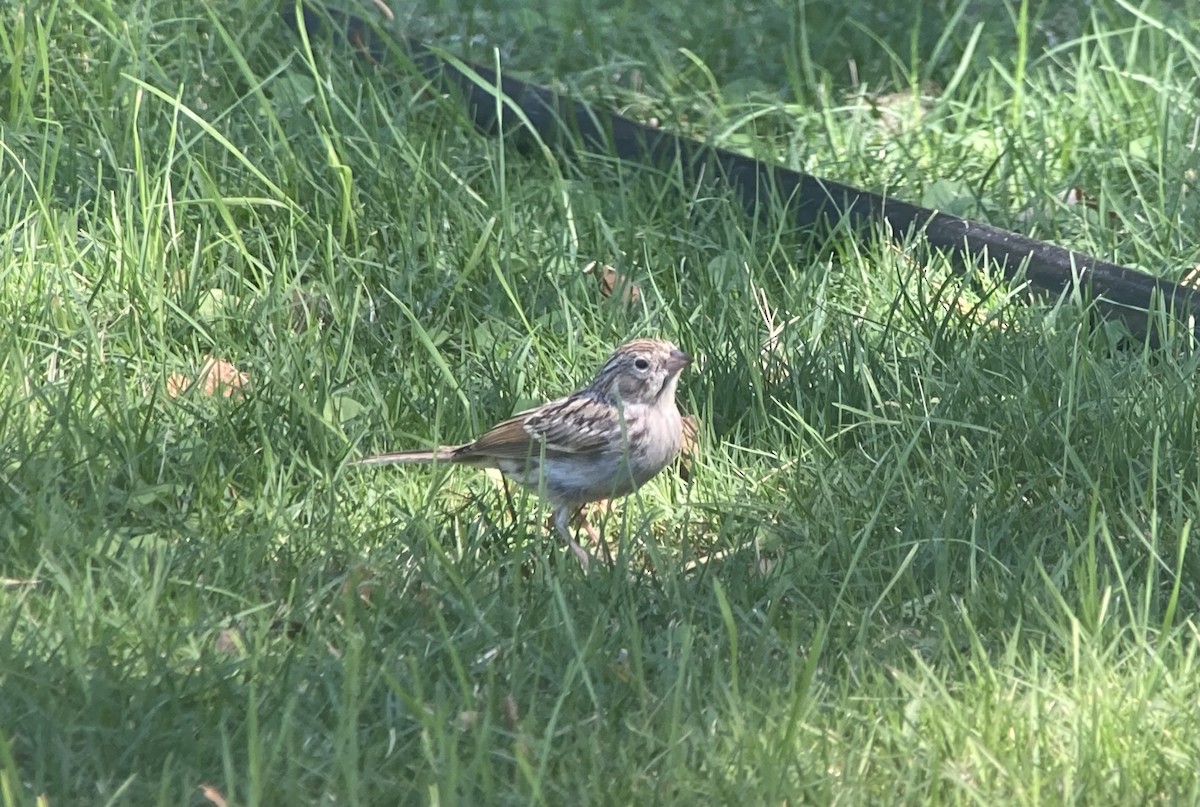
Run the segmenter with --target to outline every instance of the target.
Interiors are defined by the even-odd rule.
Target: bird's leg
[[[581,526],[587,535],[593,548],[602,550],[605,558],[611,565],[613,561],[611,550],[608,543],[590,521],[589,516],[590,511],[606,509],[611,508],[611,502],[607,500],[602,500],[590,505],[586,504],[581,507],[576,515]]]
[[[564,506],[555,506],[554,511],[554,524],[586,573],[592,557],[576,542],[571,534],[569,524],[572,510]]]
[[[515,506],[513,497],[512,486],[508,481],[507,477],[502,477],[503,480],[500,486],[504,496],[505,502],[509,515],[514,522],[519,518],[517,510]]]
[[[576,517],[580,525],[588,537],[590,542],[594,548],[599,548],[603,542],[603,538],[598,531],[591,523],[589,519],[589,511],[600,508],[607,505],[607,501],[602,501],[590,505],[586,504],[580,507],[576,514]]]

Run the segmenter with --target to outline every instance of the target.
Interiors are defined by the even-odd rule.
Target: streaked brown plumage
[[[680,373],[692,360],[669,341],[639,338],[616,349],[589,385],[567,396],[512,416],[469,443],[430,450],[388,453],[357,460],[356,465],[446,462],[499,470],[505,475],[542,495],[552,505],[555,525],[585,569],[590,557],[571,536],[568,520],[586,503],[628,495],[644,485],[679,453],[683,424],[674,399]]]

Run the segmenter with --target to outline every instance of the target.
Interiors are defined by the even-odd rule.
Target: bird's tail
[[[375,455],[351,461],[349,465],[360,466],[372,466],[392,464],[418,464],[451,461],[456,447],[444,447],[431,450],[422,450],[395,452]]]

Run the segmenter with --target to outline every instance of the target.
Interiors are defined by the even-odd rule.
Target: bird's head
[[[665,397],[673,399],[680,372],[691,363],[692,358],[669,341],[650,339],[638,339],[625,344],[614,351],[597,374],[589,388],[610,398],[626,403],[652,404]]]

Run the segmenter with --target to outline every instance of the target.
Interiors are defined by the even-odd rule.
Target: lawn
[[[1200,804],[1200,553],[1190,541],[1200,504],[1200,353],[1184,327],[1148,347],[1077,300],[1037,299],[980,271],[963,278],[919,241],[797,229],[777,210],[750,217],[722,186],[597,157],[573,159],[487,137],[400,59],[375,68],[317,40],[310,51],[269,5],[243,0],[16,0],[0,12],[0,805],[798,805]],[[446,50],[727,148],[1025,233],[1177,281],[1200,264],[1200,32],[1190,0],[886,3],[879,0],[676,2],[443,0],[395,5],[394,27]],[[597,518],[617,557],[585,574],[545,525],[548,508],[493,476],[469,469],[348,467],[364,453],[461,442],[514,412],[582,385],[618,343],[645,335],[672,339],[697,358],[681,383],[680,404],[701,423],[696,452]],[[608,296],[596,279],[607,265],[619,280]]]

